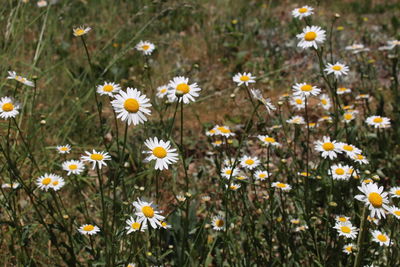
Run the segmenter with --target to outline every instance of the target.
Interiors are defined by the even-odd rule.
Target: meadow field
[[[395,0],[280,1],[261,0],[3,0],[0,8],[1,44],[0,87],[0,265],[5,266],[108,266],[114,267],[181,266],[400,266],[400,90],[399,86],[400,24],[400,2]]]

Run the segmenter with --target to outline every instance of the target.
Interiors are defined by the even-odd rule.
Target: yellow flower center
[[[96,153],[92,154],[91,153],[90,157],[92,160],[99,161],[104,159],[104,156],[100,154]]]
[[[246,82],[250,80],[250,77],[246,75],[244,75],[240,77],[240,80],[244,82]]]
[[[373,122],[378,123],[382,123],[383,121],[384,120],[380,117],[377,117],[373,119]]]
[[[327,142],[322,145],[322,146],[325,151],[332,151],[334,148],[334,144],[330,142]]]
[[[378,208],[382,207],[383,202],[383,198],[382,197],[379,193],[373,192],[369,194],[368,198],[369,202],[374,206],[372,207]]]
[[[315,32],[307,32],[304,37],[306,41],[312,41],[316,39],[317,35]]]
[[[239,188],[235,185],[231,185],[230,188],[232,190],[236,190]]]
[[[302,99],[297,98],[296,100],[295,98],[295,102],[298,104],[302,104],[303,103]]]
[[[255,163],[254,160],[250,159],[248,159],[244,162],[248,165],[253,165]]]
[[[2,107],[3,111],[8,112],[9,112],[13,110],[14,110],[14,105],[11,103],[6,103],[2,105]]]
[[[162,147],[155,147],[153,150],[153,155],[157,157],[158,158],[162,158],[166,157],[167,153],[166,149],[165,149]]]
[[[42,184],[45,185],[49,185],[50,184],[52,179],[50,178],[45,178],[42,180]]]
[[[277,183],[277,187],[282,188],[286,188],[286,184],[282,183]]]
[[[357,154],[355,158],[359,160],[365,159],[364,158],[364,156],[360,154],[358,154],[358,156]]]
[[[259,178],[265,178],[267,175],[263,173],[261,173],[260,175],[259,173]]]
[[[400,216],[400,211],[398,210],[397,210],[393,212],[396,216]]]
[[[332,65],[332,69],[336,71],[340,71],[342,68],[342,67],[338,65],[334,65],[333,67]]]
[[[400,195],[400,190],[396,190],[395,193],[396,195]]]
[[[168,89],[164,88],[160,90],[161,93],[165,93],[167,90]]]
[[[343,148],[344,150],[349,151],[353,151],[354,148],[352,146],[348,145],[344,145]]]
[[[300,13],[305,13],[309,10],[307,8],[303,7],[304,8],[299,8],[298,11]]]
[[[190,89],[189,85],[184,83],[180,83],[182,84],[178,84],[176,88],[176,90],[183,94],[185,94],[189,93]]]
[[[83,230],[87,232],[94,230],[94,226],[92,225],[87,225],[83,227]]]
[[[108,92],[112,92],[114,88],[112,85],[106,84],[108,85],[103,86],[103,91]]]
[[[378,236],[377,234],[377,239],[382,242],[386,242],[388,239],[385,235],[379,234]]]
[[[341,168],[339,168],[335,170],[335,173],[338,175],[342,175],[346,172]]]
[[[218,127],[217,129],[221,132],[226,134],[232,132],[230,130],[224,127]]]
[[[225,174],[230,175],[231,175],[232,171],[233,170],[227,170],[226,169]]]
[[[343,87],[339,88],[338,87],[338,91],[342,92],[347,90],[347,88]]]
[[[68,147],[61,147],[60,150],[66,152],[64,151],[68,151]]]
[[[142,48],[143,50],[147,50],[151,47],[148,45],[143,45]]]
[[[153,218],[154,216],[154,209],[152,207],[148,206],[144,206],[142,209],[142,213],[145,214],[143,215],[149,218]]]
[[[224,225],[224,221],[220,219],[218,219],[215,221],[215,225],[219,227],[225,226]]]
[[[274,138],[270,137],[266,137],[265,139],[264,137],[264,141],[270,143],[274,143],[276,140]]]
[[[344,119],[347,120],[351,120],[353,117],[354,116],[350,113],[345,113],[344,115]]]
[[[54,185],[52,186],[57,186],[59,183],[59,181],[57,180],[52,183]]]
[[[339,217],[338,220],[341,222],[346,222],[347,220],[347,219],[343,217]]]
[[[347,234],[351,232],[351,229],[347,226],[342,226],[341,229],[342,232]]]
[[[326,99],[321,99],[321,103],[324,105],[328,105],[326,104],[328,103]]]
[[[69,169],[72,170],[76,170],[77,169],[77,165],[75,164],[71,164],[70,166],[69,164]]]
[[[84,29],[80,28],[76,29],[75,30],[75,34],[79,36],[83,35],[85,33]]]
[[[135,222],[131,224],[131,228],[137,230],[139,230],[141,225],[139,224],[141,223]]]
[[[131,113],[135,113],[138,112],[140,106],[138,101],[137,100],[132,98],[128,98],[124,103],[124,107],[127,111]]]
[[[216,145],[221,145],[222,143],[222,141],[220,140],[218,140],[213,143]]]
[[[304,85],[300,88],[302,92],[303,91],[308,92],[312,90],[312,85],[307,84],[305,85]]]
[[[345,248],[348,252],[352,252],[352,246],[348,246]]]

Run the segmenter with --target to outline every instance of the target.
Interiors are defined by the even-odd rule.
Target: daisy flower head
[[[62,167],[64,171],[67,171],[67,174],[68,176],[72,174],[77,175],[79,175],[84,171],[85,167],[83,163],[81,161],[77,160],[70,160],[62,163]]]
[[[20,105],[11,98],[9,97],[2,97],[0,100],[0,118],[7,119],[11,118],[15,118],[19,113]]]
[[[26,78],[23,77],[18,75],[17,74],[15,71],[8,71],[8,75],[7,79],[10,79],[15,80],[19,82],[24,84],[25,85],[32,87],[34,87],[34,82],[31,81]]]
[[[304,83],[297,83],[292,87],[293,93],[296,96],[303,97],[316,96],[322,91],[318,88],[310,84]]]
[[[211,143],[213,147],[217,147],[221,146],[223,142],[221,141],[223,140],[216,140]]]
[[[394,206],[390,206],[388,209],[389,213],[396,217],[398,219],[400,219],[400,209]]]
[[[137,221],[142,224],[143,224],[143,227],[147,227],[147,223],[150,223],[151,227],[155,229],[161,226],[161,220],[162,222],[165,218],[164,216],[160,215],[160,211],[156,210],[156,208],[153,204],[152,202],[147,202],[142,200],[138,198],[138,200],[134,202],[133,203],[134,208],[135,206],[136,211],[135,215],[138,216]]]
[[[52,180],[51,182],[51,186],[50,187],[55,191],[57,191],[61,189],[65,184],[65,182],[63,178],[57,175],[55,175]]]
[[[206,131],[206,136],[213,136],[217,134],[217,130],[215,127],[211,129]]]
[[[340,148],[347,156],[351,158],[358,154],[360,154],[362,153],[361,149],[360,149],[353,145],[345,143],[340,142],[338,144]]]
[[[121,89],[120,85],[113,82],[104,82],[104,84],[102,85],[98,85],[97,88],[97,93],[99,93],[101,95],[107,95],[111,97],[114,97],[114,94],[119,92]]]
[[[389,192],[392,198],[400,198],[400,187],[392,187]]]
[[[301,116],[299,116],[295,115],[297,116],[293,116],[285,122],[288,122],[286,123],[292,124],[296,124],[298,125],[305,124],[305,121],[303,117]]]
[[[343,252],[349,255],[354,253],[355,247],[355,245],[353,244],[346,244],[345,246],[344,244],[343,251]]]
[[[356,154],[350,158],[352,159],[352,160],[360,164],[368,164],[369,162],[365,156],[361,154]]]
[[[241,186],[240,184],[232,183],[233,184],[228,185],[230,186],[226,185],[226,188],[228,188],[233,191],[234,191],[238,190]]]
[[[389,236],[382,232],[378,230],[372,230],[371,233],[373,237],[373,241],[378,243],[381,246],[389,246],[391,242]]]
[[[289,103],[293,106],[298,110],[306,108],[305,107],[305,100],[303,96],[293,96],[290,101]]]
[[[245,73],[238,73],[233,77],[233,81],[237,83],[238,86],[242,86],[240,85],[245,84],[247,87],[249,84],[250,83],[255,83],[255,81],[256,77],[251,75],[250,71],[249,73],[243,72]]]
[[[37,177],[36,184],[39,188],[40,189],[44,191],[49,191],[47,190],[54,187],[53,182],[59,180],[61,177],[55,174],[51,173],[50,174],[46,173],[44,175],[38,178]]]
[[[383,191],[383,186],[379,187],[374,183],[363,183],[357,188],[364,194],[360,195],[356,195],[355,198],[360,201],[364,202],[369,209],[371,213],[371,217],[375,217],[379,219],[386,217],[385,212],[388,208],[388,202],[387,193]]]
[[[391,124],[390,121],[390,119],[386,117],[376,116],[371,116],[366,119],[366,123],[369,125],[374,126],[374,128],[389,128]]]
[[[84,162],[88,161],[92,163],[93,165],[92,169],[96,169],[96,164],[98,168],[101,169],[103,165],[104,166],[108,166],[107,165],[104,161],[111,160],[111,156],[106,152],[98,152],[93,149],[93,152],[85,151],[86,155],[81,156],[81,160]]]
[[[400,40],[389,40],[385,46],[382,46],[377,49],[381,51],[384,50],[391,50],[395,48],[396,46],[400,46]]]
[[[337,87],[336,93],[339,95],[348,94],[346,93],[350,93],[353,91],[349,88],[345,87],[339,87],[338,89]]]
[[[263,104],[267,110],[268,114],[269,113],[272,111],[276,110],[276,108],[272,103],[271,99],[263,97],[260,90],[256,89],[251,89],[251,92],[254,98],[255,98]]]
[[[236,176],[236,179],[240,181],[246,180],[249,178],[247,176],[243,174],[240,174]]]
[[[370,96],[369,94],[361,94],[357,95],[355,99],[358,100],[363,100],[361,99],[368,100],[369,100]]]
[[[309,6],[305,5],[300,8],[295,8],[297,9],[292,10],[292,15],[294,18],[298,18],[301,19],[309,16],[313,14],[313,8]]]
[[[337,164],[331,166],[329,174],[332,175],[333,179],[336,180],[348,180],[350,179],[349,168],[351,168],[347,165]]]
[[[346,123],[349,123],[355,119],[355,114],[358,112],[354,111],[349,111],[344,113],[342,119],[343,117],[343,121]]]
[[[98,226],[90,224],[83,224],[78,230],[81,234],[86,235],[96,235],[99,231],[100,233],[100,228]]]
[[[355,43],[353,44],[345,47],[345,50],[350,51],[354,54],[358,54],[357,53],[369,51],[370,49],[365,47],[363,44],[359,44]]]
[[[374,223],[375,225],[379,225],[380,220],[376,218],[372,217],[368,215],[367,218],[367,219],[370,223]]]
[[[155,49],[155,45],[153,43],[146,41],[141,41],[135,46],[136,50],[137,50],[141,52],[145,55],[151,55],[151,54]]]
[[[302,225],[300,226],[299,226],[295,228],[295,232],[300,232],[304,231],[308,229],[308,226],[306,225]]]
[[[321,156],[326,159],[328,156],[331,160],[337,157],[337,154],[342,152],[340,148],[338,143],[334,140],[331,140],[330,137],[324,136],[322,141],[320,140],[316,141],[315,144],[315,150],[318,150],[316,151],[321,152]]]
[[[231,178],[229,177],[234,177],[238,175],[238,171],[239,172],[237,168],[233,169],[231,168],[233,167],[227,166],[229,167],[224,167],[221,171],[221,176],[227,179]]]
[[[316,45],[324,42],[326,38],[326,34],[325,30],[322,30],[321,27],[317,26],[306,26],[308,27],[304,28],[302,33],[299,34],[298,33],[296,37],[300,40],[297,46],[302,48],[304,49],[308,48],[313,47],[316,49],[319,47]]]
[[[300,224],[300,219],[296,218],[295,219],[291,219],[290,222],[293,224]]]
[[[224,230],[225,228],[225,220],[223,216],[221,215],[216,215],[218,216],[214,216],[212,220],[212,225],[214,230],[219,231]]]
[[[159,86],[156,90],[157,91],[156,95],[158,98],[162,98],[166,96],[168,93],[168,85],[161,85],[163,86]]]
[[[259,135],[257,136],[260,141],[264,144],[268,146],[280,146],[280,145],[276,140],[276,139],[267,135]]]
[[[334,74],[336,78],[340,77],[341,76],[345,76],[347,75],[349,71],[349,67],[339,62],[334,63],[336,64],[327,63],[324,70],[328,75],[330,74]]]
[[[286,192],[291,190],[291,186],[288,184],[280,182],[276,182],[272,183],[272,186],[278,189],[281,189],[282,191],[286,191]]]
[[[123,121],[127,121],[128,125],[132,124],[137,125],[144,122],[148,120],[147,119],[146,115],[150,115],[152,111],[148,108],[152,106],[149,102],[150,100],[143,94],[135,88],[130,88],[128,87],[126,92],[120,90],[119,94],[115,95],[115,99],[111,103],[114,109],[117,114],[117,118],[121,119]]]
[[[230,130],[229,126],[222,126],[216,125],[214,129],[216,129],[216,135],[221,135],[228,138],[229,137],[233,136],[236,134],[234,133]]]
[[[168,87],[169,85],[168,97],[172,102],[179,101],[179,102],[183,101],[183,103],[188,104],[189,102],[193,102],[195,101],[195,97],[198,97],[201,90],[197,84],[198,83],[195,83],[189,84],[189,78],[188,78],[181,76],[177,76],[179,77],[175,77],[170,81]]]
[[[335,221],[338,222],[342,223],[350,221],[350,217],[345,216],[341,215],[337,215],[336,217],[335,215]]]
[[[142,225],[141,223],[136,220],[131,216],[130,218],[126,220],[127,227],[126,225],[125,229],[127,230],[127,234],[129,234],[133,232],[139,231],[144,232],[147,228],[147,223],[146,225]]]
[[[19,188],[20,187],[20,183],[16,182],[12,182],[14,183],[5,183],[1,185],[1,188],[6,189],[10,188],[15,189]]]
[[[337,230],[339,235],[339,236],[343,236],[347,238],[354,239],[356,238],[358,233],[358,229],[351,224],[352,223],[348,221],[346,222],[336,222],[335,226],[333,228]]]
[[[83,36],[84,35],[88,33],[91,29],[91,27],[80,26],[78,27],[73,29],[73,35],[77,37]]]
[[[269,173],[267,171],[263,171],[259,170],[255,172],[254,175],[256,180],[258,180],[262,181],[268,178],[269,178]]]
[[[173,227],[171,225],[164,221],[161,221],[161,228],[166,229],[170,229]]]
[[[240,163],[243,168],[247,168],[247,169],[251,170],[257,167],[260,163],[259,159],[256,157],[247,156],[243,156],[240,160]]]
[[[170,141],[166,141],[160,140],[156,137],[152,138],[150,138],[145,141],[145,146],[151,151],[146,151],[142,152],[145,153],[149,155],[146,159],[146,161],[149,161],[156,160],[155,169],[158,170],[168,169],[168,165],[172,164],[178,161],[178,153],[176,153],[176,149],[171,147]]]
[[[59,154],[69,154],[71,150],[71,145],[67,144],[65,145],[61,145],[56,147],[57,150]]]
[[[320,96],[320,100],[319,104],[323,109],[328,110],[330,109],[332,105],[331,106],[331,101],[328,95],[327,94],[323,94]]]

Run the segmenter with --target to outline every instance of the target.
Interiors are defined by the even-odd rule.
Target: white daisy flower
[[[175,77],[170,81],[169,85],[168,96],[171,102],[179,101],[179,102],[183,101],[186,105],[190,102],[194,102],[195,101],[195,97],[198,97],[201,90],[197,84],[198,83],[189,84],[189,79],[185,77],[181,76],[177,76],[179,77]]]
[[[389,213],[396,217],[398,219],[400,219],[400,209],[394,206],[390,206],[388,209]]]
[[[327,94],[323,94],[320,96],[320,100],[319,104],[323,109],[328,110],[330,109],[332,105],[331,106],[331,101],[328,95]]]
[[[280,144],[275,140],[276,139],[267,135],[259,135],[257,136],[260,141],[264,144],[268,146],[280,146]]]
[[[245,84],[247,87],[249,84],[250,83],[255,83],[255,81],[256,77],[251,75],[250,71],[249,73],[244,72],[242,75],[242,73],[238,73],[233,77],[233,81],[237,83],[238,86],[242,86],[240,85]]]
[[[338,144],[340,148],[348,157],[353,158],[355,155],[360,154],[362,153],[361,149],[360,149],[353,145],[345,143],[339,142]]]
[[[382,51],[383,50],[391,50],[395,48],[396,46],[400,46],[400,40],[389,40],[388,42],[387,40],[387,45],[379,47],[378,50]]]
[[[156,137],[152,138],[150,138],[146,140],[144,144],[145,144],[148,149],[150,149],[150,151],[143,151],[143,153],[145,153],[149,155],[145,160],[147,161],[156,160],[155,169],[158,170],[168,169],[168,165],[172,164],[178,161],[178,153],[176,153],[176,149],[171,147],[170,141],[166,141],[160,140]]]
[[[283,191],[290,191],[292,187],[288,184],[280,182],[274,182],[273,184],[272,182],[272,187],[274,187],[278,189],[281,189]]]
[[[352,89],[345,87],[339,87],[338,89],[337,87],[336,93],[339,95],[348,94],[346,93],[351,93],[352,91]]]
[[[39,0],[37,3],[37,5],[39,8],[44,7],[46,7],[48,5],[47,1],[43,0]]]
[[[223,142],[221,141],[223,140],[216,140],[211,143],[213,147],[217,147],[221,146]]]
[[[93,149],[93,151],[92,153],[87,151],[84,152],[88,155],[85,155],[81,156],[81,160],[84,162],[88,161],[92,163],[93,165],[92,169],[96,169],[96,163],[98,167],[101,170],[102,166],[106,166],[108,165],[104,162],[107,160],[111,160],[111,156],[106,152],[98,152]]]
[[[57,146],[56,148],[59,154],[69,154],[71,150],[71,145],[67,144],[65,145]]]
[[[372,241],[379,243],[380,246],[389,246],[391,242],[389,236],[378,230],[372,230],[371,233],[373,237]],[[393,241],[392,242],[393,244]]]
[[[349,255],[354,253],[355,247],[357,247],[353,244],[346,244],[345,246],[344,244],[343,251],[343,252]]]
[[[332,123],[332,117],[330,116],[323,116],[317,120],[319,121],[317,122],[324,122],[325,121],[329,123]]]
[[[293,93],[293,95],[301,97],[317,96],[321,91],[321,89],[317,88],[317,87],[310,84],[304,83],[297,83],[292,87]]]
[[[376,116],[371,116],[367,118],[366,121],[367,124],[375,127],[376,128],[389,128],[391,124],[390,121],[390,119],[386,117]]]
[[[354,54],[360,53],[361,52],[365,52],[370,50],[371,49],[367,48],[362,44],[353,43],[352,45],[348,46],[345,47],[345,50],[350,51]]]
[[[99,231],[100,233],[100,228],[98,226],[90,224],[83,224],[78,230],[81,234],[86,235],[96,235]]]
[[[127,230],[127,234],[138,231],[145,232],[145,231],[147,228],[147,223],[146,225],[142,225],[141,223],[136,220],[131,216],[127,221],[126,219],[127,226],[124,228]]]
[[[151,55],[151,53],[155,50],[155,46],[154,44],[147,41],[141,41],[135,46],[136,50],[137,50],[141,52],[145,55]]]
[[[299,116],[295,115],[297,116],[293,116],[285,122],[288,122],[286,123],[292,124],[296,124],[300,125],[301,124],[305,124],[305,121],[303,117],[301,116]]]
[[[98,85],[97,88],[97,93],[99,93],[101,95],[107,95],[111,97],[114,97],[114,94],[119,92],[121,89],[120,85],[113,82],[106,82],[102,85]]]
[[[379,187],[374,183],[363,183],[357,188],[364,194],[360,195],[356,195],[355,198],[360,201],[364,202],[369,209],[371,213],[371,217],[377,217],[378,219],[385,218],[385,212],[388,208],[388,202],[387,193],[383,191],[383,186]]]
[[[161,228],[166,229],[170,229],[173,227],[171,225],[164,221],[162,221],[161,224]]]
[[[258,180],[262,181],[270,177],[269,173],[266,171],[259,170],[255,172],[254,175],[256,180]]]
[[[302,225],[300,226],[299,226],[295,228],[295,232],[300,232],[304,231],[308,229],[308,226],[306,225]]]
[[[206,131],[206,136],[213,136],[217,134],[217,130],[215,127],[211,129]]]
[[[370,223],[374,223],[375,225],[379,225],[380,220],[376,218],[372,217],[368,215],[367,218],[367,219]]]
[[[335,226],[332,228],[337,229],[339,236],[343,236],[347,238],[354,239],[356,238],[358,233],[358,229],[351,224],[352,223],[348,221],[346,222],[336,222]]]
[[[292,15],[294,18],[298,18],[300,19],[304,18],[313,14],[313,8],[309,6],[306,5],[300,8],[295,8],[297,9],[292,10]]]
[[[80,26],[81,27],[74,28],[73,31],[73,35],[77,37],[82,36],[88,33],[91,29],[92,28],[88,27]]]
[[[234,177],[238,175],[238,170],[237,168],[233,169],[231,169],[233,168],[229,166],[224,168],[221,171],[221,176],[227,179],[231,178],[229,177]]]
[[[336,64],[327,63],[324,70],[328,75],[330,74],[334,74],[336,78],[340,77],[341,76],[345,76],[347,75],[349,71],[349,67],[339,62],[334,63]]]
[[[257,157],[243,156],[240,160],[240,162],[241,166],[250,170],[251,170],[257,167],[260,163],[259,159]]]
[[[315,142],[315,150],[318,150],[316,151],[321,152],[321,156],[326,159],[328,156],[331,160],[337,157],[337,154],[342,152],[342,150],[340,148],[338,143],[334,140],[331,141],[330,137],[324,136],[322,141],[319,140]]]
[[[62,177],[55,174],[51,173],[50,174],[46,173],[44,175],[38,178],[37,177],[36,184],[39,188],[40,189],[44,191],[48,191],[48,189],[53,188],[53,186],[52,182],[57,180]]]
[[[351,159],[356,162],[360,164],[368,164],[369,162],[365,156],[361,154],[355,154]]]
[[[218,215],[214,217],[213,216],[212,223],[213,229],[217,231],[220,231],[225,229],[225,221],[223,216],[222,215]]]
[[[357,114],[357,111],[347,111],[349,112],[345,112],[343,115],[343,120],[345,123],[349,123],[355,119],[355,114]]]
[[[325,41],[326,37],[326,32],[323,30],[318,26],[306,26],[308,27],[304,28],[302,33],[299,34],[298,33],[296,37],[300,40],[298,44],[298,47],[302,47],[304,49],[311,47],[313,47],[316,49],[318,48],[317,44],[322,43]]]
[[[72,174],[79,175],[84,171],[85,167],[83,163],[81,161],[77,160],[70,160],[62,163],[62,169],[68,172],[67,174],[68,176]]]
[[[400,187],[392,187],[389,192],[392,198],[400,198]]]
[[[18,74],[14,71],[8,71],[8,75],[10,75],[6,78],[8,79],[12,79],[24,84],[25,85],[32,87],[34,87],[34,82],[30,81],[27,79],[21,76],[17,75]]]
[[[137,221],[142,224],[143,224],[143,227],[147,226],[148,221],[154,230],[155,229],[161,226],[161,222],[166,218],[158,213],[160,213],[152,203],[153,202],[147,202],[142,200],[138,198],[138,200],[134,202],[133,201],[133,205],[136,209],[136,211],[135,215],[138,216]]]
[[[236,179],[241,181],[246,180],[249,178],[247,176],[243,174],[240,174],[236,176]]]
[[[229,186],[229,189],[233,191],[234,191],[238,190],[241,186],[240,184],[231,183]],[[226,188],[228,188],[228,185],[226,185]]]
[[[57,175],[55,175],[52,179],[50,186],[54,191],[57,191],[61,189],[65,184],[65,182],[63,178]]]
[[[1,185],[1,188],[6,189],[10,188],[15,189],[19,188],[20,187],[20,183],[16,182],[12,182],[14,183],[5,183]]]
[[[267,110],[268,113],[272,113],[270,112],[276,110],[276,108],[272,103],[271,99],[263,97],[260,90],[256,89],[251,89],[251,92],[254,97],[255,98],[263,104]]]
[[[20,105],[11,98],[9,97],[2,97],[0,100],[0,118],[7,119],[11,118],[15,118],[19,113]]]
[[[336,222],[340,222],[342,223],[350,221],[350,217],[345,216],[341,215],[339,215],[335,216],[335,218]]]
[[[228,137],[235,136],[235,133],[232,132],[228,126],[222,126],[216,125],[214,129],[216,130],[216,135],[221,135],[228,138]]]
[[[127,121],[128,125],[132,124],[137,125],[146,121],[147,121],[146,115],[151,115],[151,110],[147,108],[152,106],[149,99],[143,94],[135,88],[127,88],[126,92],[120,90],[119,94],[115,95],[115,99],[111,103],[114,109],[117,114],[117,118],[121,119],[123,121]]]
[[[349,168],[351,168],[347,165],[337,164],[331,166],[329,174],[332,175],[333,179],[336,180],[348,180],[350,179]]]
[[[168,85],[161,85],[163,86],[159,86],[156,90],[157,92],[156,96],[159,98],[161,98],[165,97],[168,93]]]
[[[288,102],[298,110],[306,108],[305,107],[305,101],[304,97],[300,96],[293,96],[290,100],[290,102]]]

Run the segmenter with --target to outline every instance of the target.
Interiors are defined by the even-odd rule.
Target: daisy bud
[[[369,175],[370,174],[372,173],[368,170],[365,170],[365,174]]]
[[[333,201],[331,201],[331,203],[330,201],[328,205],[332,207],[337,207],[337,203]]]
[[[46,124],[46,120],[41,120],[40,123],[41,125],[45,125]]]
[[[340,18],[340,14],[336,13],[335,13],[334,17],[336,18]]]
[[[380,181],[380,177],[378,175],[374,175],[373,174],[372,179],[376,181]]]
[[[140,191],[144,191],[145,189],[143,186],[139,188]]]

